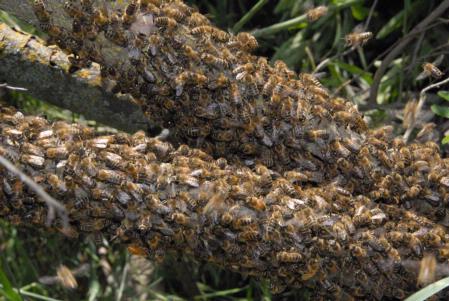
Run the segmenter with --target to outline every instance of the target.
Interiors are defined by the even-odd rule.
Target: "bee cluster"
[[[368,196],[353,193],[337,183],[330,183],[316,187],[300,186],[305,177],[301,172],[291,171],[280,174],[258,164],[253,170],[243,166],[231,165],[223,158],[215,159],[205,152],[182,145],[176,149],[169,143],[145,136],[143,132],[99,136],[90,128],[63,122],[50,123],[41,117],[27,116],[3,105],[0,109],[0,153],[29,175],[67,208],[71,226],[64,228],[57,218],[51,226],[73,239],[82,234],[101,236],[127,244],[130,252],[159,260],[168,252],[189,255],[254,277],[270,279],[272,292],[278,293],[289,287],[310,287],[316,299],[335,299],[366,298],[379,300],[383,297],[402,299],[416,290],[420,261],[425,256],[433,256],[435,265],[449,261],[449,236],[445,227],[394,204],[375,203]],[[12,173],[2,167],[0,174],[2,188],[0,192],[0,216],[18,224],[46,225],[47,206]]]
[[[323,177],[311,177],[310,183],[334,178],[337,159],[346,157],[348,152],[358,152],[357,146],[364,142],[367,128],[362,116],[352,104],[343,99],[330,97],[328,92],[312,74],[298,74],[288,69],[284,62],[278,61],[271,65],[267,59],[250,54],[258,47],[257,40],[249,33],[230,34],[213,26],[208,19],[179,0],[168,1],[152,0],[131,0],[124,8],[117,8],[110,5],[99,7],[92,1],[66,1],[66,15],[73,20],[72,28],[65,28],[54,25],[45,10],[44,1],[35,1],[35,14],[44,24],[43,28],[60,47],[74,54],[73,63],[79,66],[93,61],[101,64],[103,80],[114,85],[113,91],[132,94],[137,100],[150,119],[172,130],[176,141],[201,149],[217,158],[224,157],[236,164],[243,162],[250,167],[261,164],[278,171],[297,169],[307,174],[320,173]],[[314,19],[326,13],[322,6],[310,13],[310,19]],[[110,47],[102,48],[107,43],[114,45],[121,50],[114,52],[115,60],[111,60]]]

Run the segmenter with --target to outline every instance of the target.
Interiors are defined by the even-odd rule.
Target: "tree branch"
[[[81,126],[59,122],[51,124],[38,117],[17,115],[14,109],[4,107],[0,108],[1,148],[21,170],[26,170],[35,181],[64,203],[69,213],[71,227],[63,232],[73,238],[82,233],[100,233],[109,238],[128,245],[131,252],[159,260],[167,253],[184,254],[259,278],[269,278],[273,292],[279,292],[287,287],[302,286],[312,287],[315,298],[322,296],[332,299],[346,298],[351,295],[358,298],[403,298],[416,289],[417,268],[424,251],[435,255],[442,264],[448,260],[449,243],[446,229],[421,216],[393,205],[377,204],[362,195],[354,195],[334,183],[315,188],[301,187],[288,171],[282,177],[261,166],[255,170],[229,165],[223,159],[215,160],[203,152],[183,146],[175,150],[170,144],[146,137],[141,132],[131,136],[124,134],[96,137],[92,130]],[[15,191],[0,189],[0,216],[15,223],[45,226],[46,206],[31,191],[14,184],[18,181],[2,169],[0,173],[1,183],[15,186]],[[51,227],[62,229],[56,219]]]
[[[129,132],[133,132],[151,125],[148,119],[144,116],[139,107],[131,102],[128,96],[120,96],[109,93],[103,89],[98,65],[82,69],[73,74],[69,74],[70,63],[67,55],[56,47],[47,47],[37,38],[30,35],[13,30],[5,24],[0,24],[0,79],[11,84],[28,88],[30,95],[46,101],[60,107],[65,108],[84,115],[87,119],[93,119],[104,124]]]

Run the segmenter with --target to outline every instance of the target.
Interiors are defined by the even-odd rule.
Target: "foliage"
[[[412,0],[397,1],[311,0],[248,1],[243,0],[191,0],[187,2],[212,18],[213,22],[220,27],[231,31],[242,26],[242,31],[252,31],[297,20],[285,29],[258,37],[260,47],[257,54],[269,57],[273,61],[281,59],[296,71],[312,73],[321,62],[328,61],[321,70],[325,74],[319,78],[330,91],[354,101],[366,114],[373,126],[384,124],[396,124],[397,132],[404,131],[398,125],[402,120],[401,110],[407,101],[418,98],[419,92],[433,80],[427,78],[421,81],[416,80],[423,62],[429,62],[448,51],[449,43],[440,37],[448,36],[447,19],[436,19],[411,42],[390,65],[382,77],[376,104],[370,103],[368,90],[373,82],[373,75],[389,51],[424,18],[437,7],[440,1]],[[77,243],[55,234],[48,234],[32,229],[17,229],[11,225],[0,223],[0,294],[11,300],[21,300],[23,295],[42,300],[71,299],[104,300],[141,300],[266,300],[307,299],[307,291],[291,291],[276,297],[271,296],[267,283],[257,283],[242,276],[184,258],[177,260],[170,258],[159,264],[147,263],[151,272],[143,279],[138,279],[142,274],[138,269],[133,270],[136,258],[120,247],[104,241],[98,246],[89,238]],[[89,264],[88,272],[77,277],[80,286],[75,291],[69,291],[58,284],[46,285],[39,282],[39,277],[49,274],[55,275],[58,264],[64,264],[73,269],[83,264]],[[42,111],[54,117],[72,120],[78,117],[48,106],[35,99],[21,95],[9,95],[19,107]],[[364,46],[352,50],[345,47],[344,37],[357,29],[373,32],[374,38]],[[320,5],[329,5],[329,13],[315,22],[309,23],[303,16],[311,7]],[[449,119],[449,107],[434,103],[430,109],[438,116]],[[438,94],[442,100],[449,101],[449,92],[441,90]],[[15,20],[2,13],[1,20],[17,25]],[[445,58],[439,68],[446,71],[448,62]],[[247,14],[255,4],[259,5],[251,14]],[[422,295],[412,300],[425,300]],[[443,143],[449,142],[449,136],[445,136]],[[396,107],[394,114],[386,113]],[[245,21],[236,26],[243,17]],[[20,288],[19,293],[11,288]]]

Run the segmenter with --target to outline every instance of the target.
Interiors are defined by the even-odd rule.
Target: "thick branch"
[[[283,178],[261,166],[254,171],[229,165],[223,159],[215,160],[203,152],[182,146],[176,150],[169,144],[145,137],[141,132],[131,136],[124,134],[96,137],[91,129],[59,122],[50,124],[41,118],[17,114],[12,108],[3,107],[0,112],[1,152],[67,207],[71,220],[71,228],[63,232],[75,238],[81,233],[100,233],[121,243],[129,244],[129,251],[158,259],[168,252],[191,255],[196,259],[212,262],[239,272],[271,280],[273,291],[278,292],[289,286],[306,286],[314,289],[314,294],[336,299],[349,297],[375,299],[395,297],[401,299],[416,290],[417,267],[424,251],[435,255],[441,263],[446,263],[449,257],[449,242],[446,228],[436,225],[426,218],[394,206],[374,203],[364,196],[355,196],[333,183],[319,188],[301,188],[288,171]],[[46,212],[44,203],[7,170],[1,170],[0,216],[20,224],[44,225]],[[62,228],[56,220],[51,227]]]
[[[91,119],[128,132],[133,132],[143,128],[149,123],[138,106],[129,101],[129,97],[114,95],[103,90],[98,65],[80,70],[73,74],[69,74],[70,63],[67,55],[56,47],[47,47],[38,39],[29,35],[15,31],[4,24],[0,24],[0,79],[10,84],[28,88],[30,94],[58,106],[83,114],[86,118]]]

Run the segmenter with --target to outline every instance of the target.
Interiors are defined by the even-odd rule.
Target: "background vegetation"
[[[407,122],[403,123],[404,107],[409,114],[421,90],[432,82],[430,78],[415,80],[422,70],[421,65],[443,56],[439,69],[447,71],[448,60],[444,56],[449,50],[449,19],[441,18],[431,21],[389,65],[381,80],[376,101],[369,101],[369,89],[374,80],[374,73],[391,50],[437,7],[441,1],[423,0],[385,1],[344,0],[320,1],[298,0],[190,0],[186,1],[209,16],[217,26],[230,31],[254,31],[261,43],[257,54],[269,57],[273,61],[281,59],[298,72],[312,73],[320,63],[325,62],[320,79],[331,92],[355,102],[373,127],[388,124],[393,124],[396,134],[401,134],[407,129]],[[285,300],[302,298],[307,301],[307,290],[285,292],[281,296],[272,297],[267,284],[184,258],[175,260],[170,258],[160,263],[149,262],[139,257],[130,255],[125,248],[89,237],[80,242],[73,242],[60,235],[29,229],[18,228],[0,221],[0,297],[34,300],[221,300]],[[437,96],[437,90],[430,94],[418,118],[415,133],[430,121],[436,124],[429,135],[433,139],[440,142],[449,126],[449,111],[443,103],[449,98],[443,91]],[[43,112],[50,117],[83,121],[82,117],[50,106],[25,94],[15,93],[1,96],[29,112]],[[361,48],[349,49],[345,46],[344,35],[358,30],[373,32],[374,38]],[[75,270],[78,283],[77,289],[69,290],[55,280],[56,270],[61,264]],[[320,5],[328,5],[329,13],[311,24],[303,16],[309,9]],[[9,16],[2,14],[3,22],[13,22]],[[12,288],[20,288],[21,292],[18,296]],[[279,31],[273,31],[273,25],[281,27]],[[247,13],[254,7],[252,15]]]

